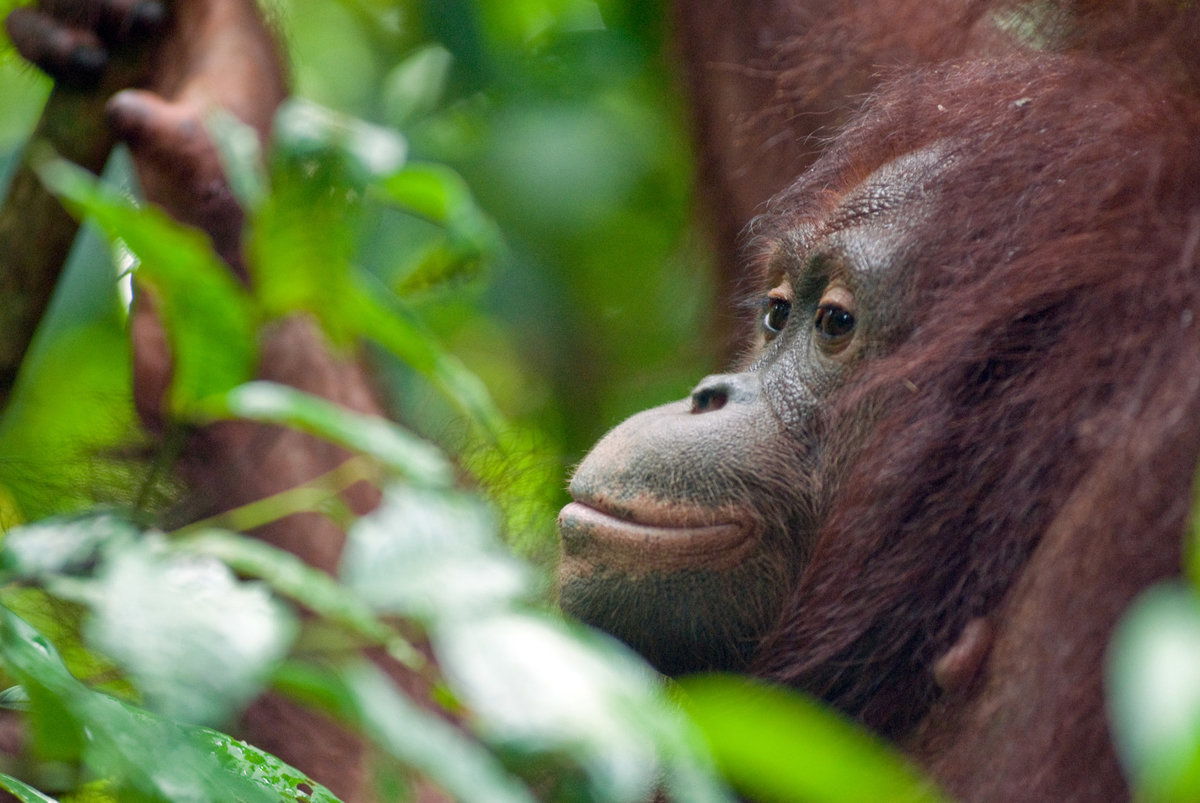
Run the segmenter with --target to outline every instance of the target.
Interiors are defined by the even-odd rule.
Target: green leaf
[[[0,787],[6,790],[23,803],[58,803],[52,798],[47,796],[16,778],[0,772]]]
[[[7,688],[0,692],[0,709],[20,711],[28,711],[30,707],[30,701],[28,693],[23,687],[18,685]]]
[[[9,531],[5,536],[4,547],[0,554],[0,567],[19,577],[44,581],[55,575],[72,575],[90,570],[98,560],[104,548],[115,540],[130,540],[138,534],[138,528],[132,523],[108,512],[75,517],[47,519]]]
[[[92,218],[111,240],[120,239],[140,263],[137,274],[140,284],[151,289],[171,342],[173,358],[173,379],[170,399],[174,412],[184,414],[199,399],[224,391],[248,379],[255,364],[255,317],[248,295],[213,251],[206,235],[170,220],[157,206],[139,208],[83,170],[62,160],[52,160],[40,166],[39,175],[51,190]]]
[[[303,803],[339,803],[339,799],[324,787],[316,783],[308,776],[268,753],[226,734],[203,728],[193,730],[191,742],[197,749],[211,753],[227,771],[235,772],[247,781],[270,793],[275,800],[296,801]]]
[[[31,708],[29,722],[34,752],[43,759],[73,763],[81,758],[85,744],[83,723],[71,703],[70,696],[77,684],[47,639],[5,608],[0,608],[0,657],[8,671],[20,682],[27,693]]]
[[[258,132],[224,108],[216,108],[210,112],[205,122],[209,134],[217,149],[225,175],[231,190],[244,210],[255,210],[268,194],[268,184]]]
[[[357,177],[361,180],[392,172],[400,168],[407,156],[407,144],[403,137],[395,131],[344,115],[305,99],[293,97],[284,102],[277,113],[274,125],[275,151],[278,159],[297,161],[313,158],[343,157],[355,170]]]
[[[433,111],[443,94],[454,57],[441,45],[431,44],[419,48],[403,59],[384,79],[382,89],[385,114],[390,123],[401,125],[416,117]]]
[[[371,185],[372,195],[396,206],[402,210],[426,219],[444,227],[446,235],[437,242],[417,251],[399,283],[398,292],[402,295],[453,280],[477,274],[487,260],[501,251],[502,238],[497,227],[477,204],[466,183],[456,172],[442,165],[427,163],[412,163]]]
[[[645,664],[615,642],[521,607],[537,588],[530,570],[499,547],[490,515],[474,497],[461,493],[396,486],[387,488],[380,508],[356,522],[349,532],[341,568],[346,583],[378,609],[416,619],[427,627],[436,657],[452,691],[471,713],[475,729],[490,743],[506,753],[523,755],[536,764],[566,759],[582,770],[589,799],[606,802],[644,800],[665,769],[669,785],[690,790],[689,802],[727,799],[678,719],[661,698],[655,675]]]
[[[384,348],[429,379],[436,388],[462,412],[481,434],[493,441],[502,440],[506,425],[485,385],[458,359],[444,350],[429,333],[395,297],[368,276],[359,275],[348,306],[354,310],[363,332]]]
[[[1145,592],[1129,609],[1115,631],[1109,648],[1108,675],[1109,706],[1117,750],[1140,793],[1149,801],[1194,801],[1200,793],[1200,601],[1193,590],[1178,583],[1164,583]]]
[[[121,800],[184,803],[237,799],[246,803],[277,801],[278,797],[242,774],[242,766],[223,766],[209,744],[195,743],[196,729],[188,729],[91,690],[72,677],[48,641],[7,609],[0,608],[0,658],[30,693],[35,752],[42,758],[70,762],[81,758],[94,775],[114,779]]]
[[[568,755],[587,775],[590,795],[597,801],[638,801],[651,798],[660,765],[656,735],[667,712],[656,698],[652,671],[616,648],[598,649],[597,643],[548,619],[517,611],[444,620],[431,634],[434,651],[451,687],[478,719],[477,727],[485,739],[507,750]]]
[[[224,723],[260,693],[274,667],[286,653],[296,633],[296,624],[289,611],[260,584],[238,582],[226,565],[211,557],[168,550],[159,537],[147,536],[108,556],[95,583],[91,618],[87,630],[90,642],[126,669],[150,708],[171,718],[192,723]]]
[[[862,801],[944,801],[935,788],[881,741],[817,703],[792,692],[741,678],[718,676],[703,676],[681,680],[681,700],[687,713],[700,728],[725,776],[743,793],[762,801],[812,801],[816,803],[848,803]]]
[[[136,698],[136,691],[113,662],[85,645],[83,631],[89,611],[81,600],[90,598],[93,583],[87,578],[63,577],[47,577],[45,588],[16,585],[7,586],[0,595],[0,603],[28,623],[52,644],[71,674],[93,687],[122,699]]]
[[[377,195],[407,211],[447,227],[460,225],[481,215],[467,184],[456,172],[446,166],[430,163],[410,164],[378,181],[374,186]]]
[[[378,610],[408,616],[423,622],[463,617],[505,606],[531,592],[533,580],[526,566],[503,550],[494,537],[495,526],[489,511],[475,498],[463,492],[422,489],[396,485],[386,488],[379,508],[355,522],[350,529],[339,572],[347,585]]]
[[[409,666],[420,666],[424,661],[412,646],[392,628],[377,618],[363,600],[325,573],[306,564],[294,555],[252,538],[215,530],[209,530],[177,541],[179,549],[217,558],[231,567],[240,574],[259,578],[280,594],[311,610],[314,614],[344,627],[373,643],[385,646],[393,657]]]
[[[417,770],[440,786],[455,800],[461,803],[533,803],[533,795],[505,770],[495,756],[443,719],[418,707],[397,690],[392,680],[374,665],[359,662],[341,670],[340,675],[351,707],[364,732],[382,749],[408,766]]]
[[[248,260],[259,299],[268,317],[282,317],[302,310],[316,318],[335,344],[344,345],[360,337],[363,331],[352,301],[352,263],[360,238],[365,184],[377,175],[393,172],[404,163],[406,144],[398,134],[324,109],[311,103],[293,99],[282,105],[276,119],[271,164],[271,194],[253,209],[249,225]]]
[[[219,417],[238,417],[266,423],[280,424],[321,437],[359,453],[373,457],[386,467],[421,485],[448,486],[453,481],[453,469],[437,447],[408,432],[398,425],[383,418],[354,412],[313,395],[282,384],[254,381],[230,390],[222,399],[211,400],[207,408],[210,414]]]

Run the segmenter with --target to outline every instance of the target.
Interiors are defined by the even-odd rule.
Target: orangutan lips
[[[573,502],[563,507],[558,519],[565,561],[595,569],[602,568],[627,572],[664,571],[701,568],[725,568],[737,564],[752,548],[756,530],[750,524],[733,522],[696,526],[674,526],[642,523],[619,518],[580,502]]]

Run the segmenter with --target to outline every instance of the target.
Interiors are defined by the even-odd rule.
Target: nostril
[[[728,400],[728,394],[724,387],[710,387],[697,388],[693,393],[691,398],[692,402],[691,413],[713,412],[724,407]]]
[[[691,393],[691,413],[695,414],[719,411],[730,404],[737,405],[754,403],[758,397],[759,383],[757,376],[749,372],[710,375],[699,382]]]

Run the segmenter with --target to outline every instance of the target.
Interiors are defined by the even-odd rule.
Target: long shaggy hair
[[[1096,51],[1131,53],[1128,27],[1119,39],[1106,8],[1084,8],[1067,34],[1067,54],[1032,53],[945,62],[891,78],[802,180],[771,203],[768,225],[785,228],[815,215],[876,168],[901,154],[936,143],[949,154],[909,222],[914,249],[894,297],[908,324],[894,351],[864,366],[842,393],[831,415],[830,432],[848,431],[865,406],[882,411],[864,442],[829,447],[853,451],[852,467],[837,487],[811,564],[778,625],[759,651],[761,673],[821,695],[889,736],[905,736],[939,697],[929,667],[973,618],[995,613],[1050,527],[1070,527],[1100,549],[1127,549],[1132,561],[1111,594],[1127,599],[1156,578],[1175,572],[1200,443],[1200,128],[1195,91],[1196,65],[1186,66],[1174,38],[1195,40],[1200,30],[1194,11],[1183,10],[1161,24],[1155,59],[1099,58]],[[1116,459],[1120,494],[1088,478]],[[1153,3],[1139,7],[1144,15],[1182,4]],[[1107,634],[1115,613],[1105,610],[1096,629]],[[1089,16],[1103,24],[1087,32]]]

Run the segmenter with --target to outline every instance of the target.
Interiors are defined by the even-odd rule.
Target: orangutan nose
[[[713,412],[720,410],[728,403],[744,403],[754,401],[758,395],[757,380],[753,375],[745,373],[710,375],[702,380],[691,393],[691,405],[690,412],[694,414]]]

